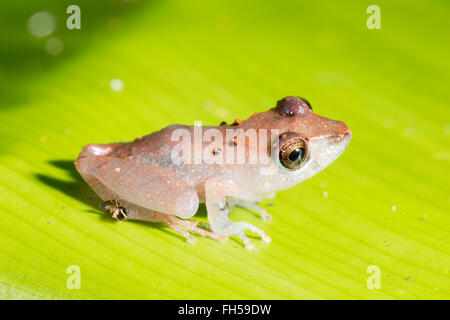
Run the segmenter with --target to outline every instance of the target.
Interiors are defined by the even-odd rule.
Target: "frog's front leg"
[[[229,236],[236,235],[243,240],[246,248],[249,249],[253,249],[254,245],[244,233],[245,230],[249,230],[256,233],[266,242],[270,242],[271,240],[270,236],[266,235],[262,230],[247,222],[231,222],[228,217],[229,210],[227,207],[226,197],[231,197],[235,198],[239,197],[239,188],[228,179],[213,179],[208,180],[205,184],[205,196],[209,222],[213,231],[220,235]]]

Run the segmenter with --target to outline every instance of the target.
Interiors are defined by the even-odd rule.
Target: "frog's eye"
[[[299,137],[295,137],[288,140],[283,144],[281,146],[279,153],[279,158],[281,163],[285,168],[292,169],[297,169],[301,167],[306,161],[308,157],[308,145],[307,141]]]

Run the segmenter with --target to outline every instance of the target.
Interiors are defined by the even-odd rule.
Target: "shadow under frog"
[[[61,179],[47,175],[36,173],[35,176],[38,180],[47,185],[71,197],[87,204],[93,208],[85,210],[86,212],[99,215],[102,220],[108,223],[114,224],[118,222],[110,216],[112,215],[101,210],[100,205],[102,201],[85,182],[77,171],[74,166],[73,160],[50,160],[48,163],[67,172],[70,175],[71,181]],[[177,233],[172,232],[164,223],[148,223],[143,221],[131,220],[129,222],[157,228],[182,240],[186,239]],[[201,204],[196,216],[205,218],[207,215],[205,204]],[[256,214],[250,210],[245,210],[251,213],[256,216]]]

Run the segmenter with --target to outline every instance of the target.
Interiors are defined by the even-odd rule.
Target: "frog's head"
[[[270,113],[273,120],[273,127],[280,128],[280,135],[276,145],[276,152],[272,153],[273,164],[277,164],[277,189],[286,189],[305,180],[314,175],[328,166],[342,154],[350,142],[352,135],[350,129],[341,121],[337,121],[326,118],[313,113],[312,108],[308,101],[302,98],[293,96],[289,96],[277,102],[276,107],[265,113]]]

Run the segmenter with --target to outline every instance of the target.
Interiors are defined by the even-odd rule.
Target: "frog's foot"
[[[127,219],[127,211],[125,207],[121,206],[118,200],[109,200],[102,203],[101,202],[100,208],[104,211],[109,213],[113,215],[111,216],[116,219],[118,222],[122,222],[122,221]]]
[[[268,213],[266,209],[256,204],[255,204],[250,208],[252,209],[259,213],[262,219],[263,220],[268,221],[272,220],[272,216]]]
[[[198,222],[195,220],[184,220],[177,218],[173,216],[168,216],[163,222],[175,231],[180,234],[184,236],[189,243],[195,243],[197,238],[189,233],[190,232],[200,234],[201,236],[208,237],[221,242],[228,240],[228,236],[223,236],[211,231],[206,230],[198,227]],[[179,227],[187,229],[187,231]]]
[[[224,234],[229,236],[233,235],[237,235],[241,239],[242,239],[245,245],[245,248],[250,250],[254,248],[254,244],[250,240],[244,233],[245,230],[249,230],[259,235],[264,242],[271,242],[271,237],[263,232],[264,231],[247,222],[230,222],[223,230],[219,231],[220,234]]]

